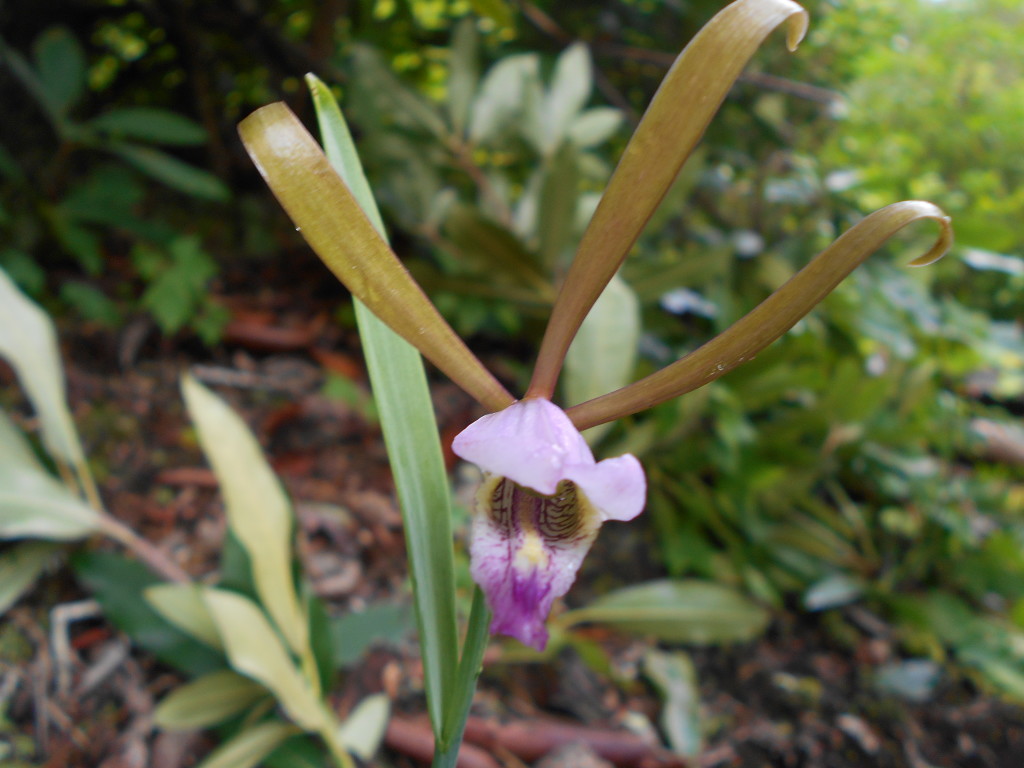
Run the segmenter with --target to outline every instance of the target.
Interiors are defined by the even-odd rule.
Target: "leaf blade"
[[[249,556],[259,597],[294,651],[302,656],[309,648],[308,623],[294,587],[291,546],[293,531],[293,517],[290,504],[279,481],[264,457],[257,441],[243,421],[226,403],[191,376],[187,375],[182,378],[182,389],[188,410],[197,428],[201,445],[220,483],[229,524]]]
[[[447,704],[452,697],[456,668],[454,649],[458,647],[454,594],[454,571],[449,488],[423,365],[415,350],[388,328],[362,302],[356,302],[356,311],[368,368],[403,515],[423,661],[428,708],[436,739],[441,738]],[[383,237],[383,227],[371,191],[343,117],[328,89],[312,76],[309,81],[331,162],[339,168],[360,204]]]

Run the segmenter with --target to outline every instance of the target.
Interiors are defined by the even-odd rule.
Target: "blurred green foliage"
[[[634,378],[698,346],[747,311],[868,210],[902,199],[929,198],[953,214],[959,246],[945,261],[921,271],[903,268],[930,234],[915,231],[856,273],[823,306],[753,362],[698,392],[619,424],[599,437],[599,449],[641,453],[651,478],[651,546],[669,576],[710,578],[744,589],[771,605],[833,611],[836,628],[852,621],[842,607],[855,603],[890,621],[908,653],[941,659],[950,654],[1008,695],[1024,700],[1024,471],[993,444],[989,427],[1011,425],[1024,413],[1024,340],[1022,336],[1024,172],[1021,148],[1024,10],[1013,0],[888,3],[883,0],[837,0],[810,4],[811,33],[795,56],[771,40],[741,80],[622,271],[642,328]],[[184,1],[159,5],[174,12],[146,14],[110,0],[75,22],[73,34],[20,20],[6,48],[8,71],[31,68],[39,85],[23,85],[58,136],[5,127],[1,139],[3,265],[30,290],[42,291],[51,272],[45,243],[58,243],[79,267],[48,287],[91,316],[116,321],[125,308],[91,281],[124,237],[145,306],[167,331],[216,326],[217,311],[204,303],[217,269],[199,233],[244,254],[271,240],[263,212],[275,210],[238,157],[232,124],[254,107],[296,93],[306,69],[338,84],[370,178],[401,255],[457,329],[503,350],[507,376],[524,375],[563,270],[629,131],[677,50],[722,3],[613,0],[585,4],[523,3],[509,20],[504,3],[278,0],[259,12]],[[180,148],[201,139],[205,127],[205,154],[185,153],[203,172],[152,145]],[[220,197],[217,178],[230,182],[234,199],[212,209],[198,200]],[[156,181],[184,193],[171,200]]]

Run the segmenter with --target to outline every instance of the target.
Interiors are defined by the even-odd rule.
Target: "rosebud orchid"
[[[845,277],[900,229],[921,218],[938,221],[942,231],[934,247],[911,264],[924,265],[940,257],[952,243],[950,220],[930,202],[910,201],[893,204],[864,218],[740,321],[685,357],[643,380],[564,411],[551,402],[566,352],[589,310],[612,278],[751,55],[774,28],[787,23],[789,48],[794,49],[806,30],[807,14],[791,0],[738,0],[718,13],[682,52],[664,80],[627,147],[588,226],[556,300],[525,398],[517,402],[459,340],[375,230],[312,138],[283,103],[263,107],[241,123],[241,136],[262,174],[310,245],[344,284],[361,301],[492,413],[476,421],[454,439],[453,452],[483,469],[485,476],[477,497],[470,548],[472,573],[493,612],[492,632],[511,635],[538,649],[546,644],[545,620],[554,600],[567,591],[603,520],[631,520],[642,511],[646,491],[643,471],[633,455],[597,461],[579,431],[648,408],[713,381],[756,354],[795,325]]]
[[[494,615],[491,632],[514,636],[526,644],[542,650],[548,637],[544,624],[553,601],[567,592],[603,521],[610,520],[630,521],[643,510],[647,485],[639,461],[631,454],[596,462],[585,440],[560,407],[543,398],[529,398],[475,421],[453,440],[453,452],[484,470],[486,476],[477,494],[470,553],[472,578],[483,588]]]

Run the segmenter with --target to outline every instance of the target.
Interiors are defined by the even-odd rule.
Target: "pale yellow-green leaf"
[[[675,753],[690,758],[696,757],[702,749],[702,737],[700,717],[701,700],[695,666],[689,654],[681,651],[672,652],[650,649],[644,655],[643,661],[644,673],[660,692],[663,704],[660,720],[662,730]]]
[[[372,225],[350,191],[328,161],[320,147],[287,106],[277,102],[257,110],[239,124],[239,133],[252,159],[275,195],[311,247],[341,282],[380,319],[412,345],[475,399],[491,410],[501,410],[514,400],[468,349],[434,307]]]
[[[245,596],[228,591],[208,588],[204,590],[203,597],[220,634],[229,663],[238,672],[259,682],[272,692],[290,719],[306,730],[319,731],[330,726],[330,716],[322,703],[289,654],[287,649],[259,607]]]
[[[583,622],[596,622],[635,634],[651,636],[667,642],[681,642],[708,645],[751,640],[763,631],[769,619],[767,611],[740,593],[725,585],[697,580],[671,580],[665,579],[638,584],[608,593],[582,608],[567,612],[559,618],[559,623],[566,627]]]
[[[83,460],[82,448],[67,405],[63,372],[53,323],[41,308],[21,293],[4,272],[0,269],[0,356],[6,359],[15,371],[40,419],[44,444],[51,455],[69,465],[79,465]]]
[[[147,588],[144,592],[145,599],[163,618],[197,639],[217,649],[222,648],[221,636],[203,598],[203,588],[195,584],[181,584],[163,583]]]
[[[97,512],[44,469],[34,454],[25,438],[4,412],[0,410],[0,539],[35,538],[62,540],[78,539],[101,530],[101,521]]]
[[[197,768],[254,768],[288,738],[299,731],[294,726],[281,722],[266,722],[247,729],[219,747],[204,760]]]
[[[12,545],[0,553],[0,616],[4,613],[24,594],[29,590],[39,576],[60,550],[60,546],[50,542],[28,541]]]
[[[154,713],[154,723],[161,728],[173,731],[184,731],[211,727],[233,716],[269,693],[264,686],[231,670],[218,670],[175,689],[160,702]]]
[[[697,143],[744,66],[771,31],[783,23],[789,23],[787,42],[792,50],[803,37],[808,17],[801,7],[790,0],[737,0],[718,13],[688,44],[665,77],[622,156],[580,244],[555,305],[541,347],[529,394],[550,398],[567,350],[586,314],[618,268]]]
[[[339,740],[351,753],[364,760],[369,760],[378,749],[386,729],[390,712],[389,698],[383,694],[374,694],[363,699],[338,729]]]
[[[949,218],[936,205],[921,201],[906,201],[893,204],[871,214],[856,224],[754,309],[715,338],[666,368],[622,389],[570,409],[567,413],[578,428],[583,429],[639,411],[707,384],[754,357],[769,344],[783,335],[834,289],[839,283],[897,232],[910,224],[923,219],[935,220],[941,227],[940,235],[930,250],[910,263],[914,266],[928,265],[944,255],[952,244],[953,234]]]
[[[615,275],[584,321],[567,354],[563,383],[566,403],[578,404],[625,386],[633,378],[636,365],[640,330],[640,307],[634,292],[621,278]],[[610,425],[600,425],[587,432],[586,437],[592,443],[599,439]]]
[[[294,651],[301,655],[309,652],[308,624],[294,587],[292,571],[292,548],[293,516],[290,504],[280,483],[267,462],[258,443],[245,423],[223,400],[187,374],[182,381],[182,389],[189,412],[197,428],[201,445],[220,483],[230,527],[248,554],[259,598]]]

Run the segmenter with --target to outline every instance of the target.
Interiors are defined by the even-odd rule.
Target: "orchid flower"
[[[788,47],[793,51],[807,28],[807,13],[791,0],[737,0],[717,14],[682,52],[666,76],[627,147],[588,226],[553,307],[532,379],[523,398],[516,401],[456,336],[377,232],[315,141],[286,106],[279,103],[260,108],[240,124],[240,135],[263,176],[308,243],[350,292],[490,412],[455,437],[453,451],[483,469],[484,479],[477,496],[470,549],[472,573],[493,612],[492,632],[511,635],[538,649],[546,644],[545,620],[554,600],[566,592],[604,520],[631,520],[642,511],[647,490],[642,467],[631,454],[597,462],[579,431],[634,413],[707,384],[748,360],[791,328],[861,263],[903,227],[922,218],[937,221],[942,229],[933,247],[911,265],[925,265],[941,257],[953,242],[950,220],[931,202],[907,201],[885,207],[860,221],[745,317],[695,351],[647,378],[564,411],[551,401],[566,352],[589,310],[612,278],[750,57],[772,30],[786,23]]]

